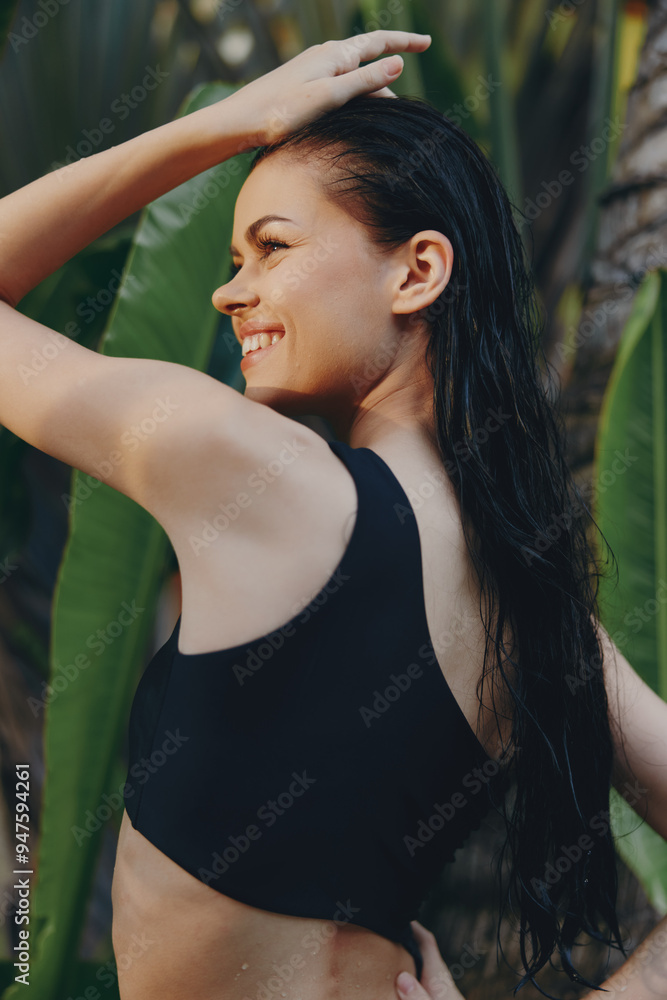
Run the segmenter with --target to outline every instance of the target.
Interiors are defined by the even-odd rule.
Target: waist
[[[282,994],[288,997],[307,995],[310,1000],[336,1000],[354,993],[355,1000],[395,1000],[395,977],[403,968],[415,973],[415,961],[404,947],[369,930],[340,919],[316,919],[289,916],[252,907],[231,898],[200,882],[161,852],[132,827],[125,813],[118,844],[113,886],[113,942],[121,994],[125,1000],[164,1000],[185,996],[192,1000],[272,1000]]]

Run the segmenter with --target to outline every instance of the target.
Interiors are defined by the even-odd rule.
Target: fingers
[[[403,60],[399,52],[422,52],[431,45],[431,36],[412,32],[380,29],[338,41],[330,40],[323,45],[331,61],[331,71],[334,81],[336,98],[344,103],[355,95],[372,93],[380,96],[397,96],[388,91],[387,84],[397,79],[403,69]],[[381,55],[387,56],[361,67],[360,62],[368,62]]]
[[[396,30],[377,29],[373,31],[356,35],[352,37],[335,42],[345,56],[356,55],[357,63],[372,60],[382,55],[403,52],[422,52],[431,45],[431,36],[426,34]]]
[[[421,978],[421,984],[425,990],[427,996],[433,1000],[463,1000],[462,995],[458,990],[449,970],[440,953],[435,936],[418,922],[414,920],[411,925],[423,959],[423,970]],[[411,1000],[421,1000],[420,994],[413,992],[409,994]]]
[[[403,65],[400,56],[393,56],[335,77],[332,82],[337,99],[343,103],[355,96],[362,94],[378,93],[384,90],[387,84],[396,80],[402,71]]]
[[[409,998],[409,1000],[430,1000],[430,996],[415,977],[403,970],[398,976],[396,982],[396,987],[397,993],[400,998]]]

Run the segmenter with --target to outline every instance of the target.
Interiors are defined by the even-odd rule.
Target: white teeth
[[[245,337],[242,343],[242,357],[252,351],[270,346],[278,342],[285,333],[277,331],[271,332],[263,331],[260,333]]]

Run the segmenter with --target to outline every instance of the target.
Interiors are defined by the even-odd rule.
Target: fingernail
[[[399,55],[394,55],[387,60],[385,64],[386,72],[390,75],[395,75],[399,73],[403,66],[403,60]]]
[[[402,971],[397,978],[397,987],[400,993],[407,995],[413,991],[416,985],[416,981],[412,975],[406,971]]]

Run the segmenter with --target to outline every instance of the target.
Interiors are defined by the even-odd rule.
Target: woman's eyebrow
[[[276,221],[283,221],[292,222],[292,220],[275,214],[268,214],[258,219],[249,225],[245,234],[245,238],[247,242],[254,242],[257,233],[265,223]],[[229,250],[232,255],[238,255],[239,251],[231,244]]]

